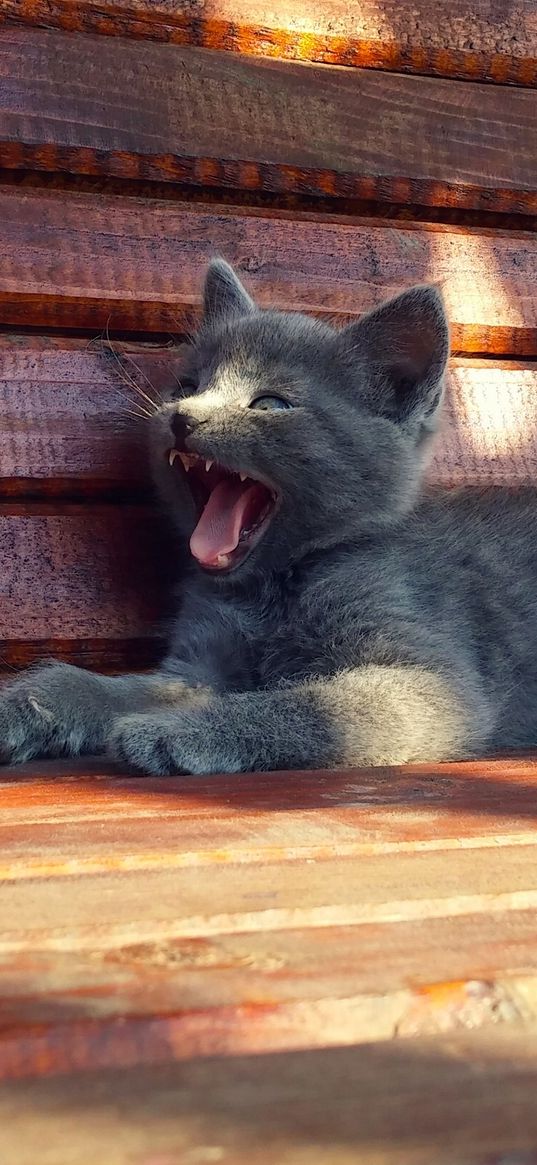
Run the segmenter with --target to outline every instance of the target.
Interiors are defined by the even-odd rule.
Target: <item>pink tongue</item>
[[[256,483],[243,483],[237,478],[226,478],[213,489],[190,540],[190,549],[193,556],[202,564],[208,566],[217,566],[219,556],[229,554],[237,548],[242,528],[246,528],[246,515],[259,489]]]

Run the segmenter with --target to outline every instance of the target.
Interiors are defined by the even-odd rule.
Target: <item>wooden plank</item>
[[[118,673],[144,670],[156,666],[165,652],[165,642],[159,635],[132,638],[93,637],[61,638],[50,636],[45,639],[0,639],[0,679],[10,678],[14,670],[22,669],[51,658],[104,673]]]
[[[337,842],[339,856],[394,852],[418,845],[432,850],[464,845],[475,846],[471,838],[492,837],[499,832],[532,840],[532,822],[537,812],[537,762],[534,757],[499,757],[431,765],[419,764],[366,770],[300,771],[299,780],[291,780],[288,772],[201,777],[186,780],[130,777],[112,773],[105,759],[38,762],[1,771],[2,822],[5,826],[51,824],[39,845],[49,848],[56,875],[62,863],[53,836],[58,822],[84,823],[85,855],[66,850],[68,835],[62,832],[62,851],[69,860],[67,873],[107,869],[106,856],[127,860],[120,868],[143,868],[145,859],[165,848],[174,865],[205,863],[205,852],[210,863],[249,862],[253,860],[288,860],[337,856],[331,846]],[[397,812],[406,810],[405,831],[401,838]],[[171,829],[168,842],[154,830]],[[98,823],[97,833],[92,836],[91,821]],[[161,838],[153,851],[151,837]],[[97,867],[92,863],[96,852],[100,857]],[[9,876],[4,865],[2,877]]]
[[[291,7],[286,0],[218,0],[208,11],[202,6],[194,7],[186,0],[4,0],[2,19],[72,31],[149,38],[165,42],[284,59],[373,68],[524,85],[535,84],[537,77],[537,28],[533,0],[516,0],[506,9],[484,2],[470,6],[467,0],[452,0],[444,6],[440,23],[427,0],[383,0],[382,9],[373,0],[331,0],[320,5],[319,0],[295,0]]]
[[[160,608],[162,563],[159,557],[158,523],[152,509],[127,504],[122,506],[62,506],[3,505],[0,509],[0,558],[2,565],[0,584],[0,656],[9,663],[9,640],[41,640],[44,653],[49,639],[138,638],[155,632]]]
[[[246,872],[243,863],[214,863],[207,853],[205,864],[185,866],[165,861],[169,854],[162,853],[162,869],[155,860],[154,869],[121,870],[116,846],[104,871],[77,872],[68,859],[74,835],[78,833],[79,850],[84,850],[84,827],[57,824],[56,854],[61,853],[65,835],[64,871],[54,872],[54,860],[43,861],[45,840],[51,828],[1,829],[7,848],[2,854],[2,870],[7,873],[2,897],[0,951],[9,951],[114,952],[130,945],[187,939],[202,941],[232,935],[248,935],[402,923],[459,919],[471,916],[484,920],[513,910],[531,914],[537,900],[537,872],[532,842],[501,844],[502,833],[486,836],[474,848],[405,851],[344,857],[337,854],[337,824],[334,832],[333,855],[319,860],[263,861],[262,851]],[[403,807],[398,814],[401,826],[409,814]],[[94,849],[96,823],[88,827]],[[123,829],[121,840],[125,854],[127,830]],[[24,844],[29,860],[25,869],[22,853]],[[132,830],[134,842],[139,844],[139,831]],[[431,977],[424,964],[424,981]],[[440,978],[461,978],[447,973]],[[507,962],[507,969],[521,969]]]
[[[321,66],[309,66],[209,52],[203,49],[129,41],[121,42],[121,54],[114,39],[4,27],[0,43],[0,139],[3,167],[185,182],[195,186],[270,191],[531,214],[537,212],[537,127],[534,92],[523,89],[502,89],[486,85]]]
[[[532,911],[420,923],[277,932],[262,936],[133,943],[116,952],[101,951],[98,942],[85,958],[75,953],[24,952],[0,958],[0,1019],[10,1020],[0,1033],[0,1080],[29,1077],[43,1070],[50,1074],[159,1062],[164,1044],[169,1047],[169,1058],[179,1061],[208,1056],[347,1045],[507,1023],[518,1026],[537,1017],[537,976],[505,973],[510,957],[534,969],[535,946]],[[486,979],[476,976],[480,966],[489,969]],[[494,979],[490,977],[490,959],[496,958]],[[394,960],[391,976],[384,971],[389,960]],[[426,973],[440,976],[431,982]]]
[[[3,938],[0,956],[0,1019],[9,1018],[18,1030],[14,1041],[6,1031],[0,1034],[0,1079],[15,1073],[24,1028],[37,1023],[48,1024],[47,1042],[53,1042],[54,1000],[61,998],[73,1022],[116,1027],[120,1018],[142,1031],[142,1021],[156,1017],[177,1015],[177,1060],[201,1055],[361,1042],[456,1026],[465,1007],[474,1014],[476,1028],[491,1021],[494,1005],[515,1023],[527,1014],[537,1018],[534,910],[516,910],[469,913],[456,917],[417,918],[318,928],[307,926],[246,933],[170,936],[164,927],[151,938],[139,936],[140,921],[129,900],[124,908],[124,936],[121,944],[107,945],[108,932],[93,905],[94,946],[79,949],[75,936],[70,946],[48,945],[40,934]],[[103,885],[104,900],[123,893],[123,881],[116,879],[114,886]],[[69,1066],[69,1049],[59,1048],[55,1068]],[[56,892],[57,908],[51,911],[51,923],[58,918],[60,894]],[[27,1075],[33,1070],[27,1053],[24,1070]],[[160,888],[149,878],[146,892]],[[111,1048],[107,1064],[118,1062]],[[247,1011],[259,1005],[257,1017]],[[145,897],[140,885],[137,902]],[[31,899],[30,885],[23,906]],[[76,895],[78,881],[69,888]]]
[[[150,406],[142,393],[155,398],[179,376],[184,349],[114,343],[124,362],[130,385],[99,344],[44,337],[0,336],[0,498],[92,498],[131,495],[148,488],[149,472],[146,455],[146,420],[131,418],[130,411]],[[445,421],[435,457],[429,471],[430,480],[441,485],[481,484],[526,485],[537,482],[537,368],[532,364],[503,361],[453,359],[448,377]]]
[[[165,1164],[221,1162],[225,1165],[344,1165],[476,1165],[493,1162],[533,1165],[537,1140],[535,1024],[519,1028],[507,1025],[434,1037],[312,1052],[195,1061],[187,1065],[170,1065],[165,1037],[161,1045],[161,1065],[149,1068],[79,1074],[3,1085],[1,1097],[4,1151],[11,1165],[33,1165],[37,1159],[80,1165],[103,1159],[109,1165],[130,1165],[131,1161]]]
[[[62,338],[14,336],[0,336],[0,498],[110,498],[117,495],[131,498],[149,483],[146,434],[147,420],[142,414],[150,412],[165,385],[174,385],[181,366],[181,346],[170,348],[130,344],[112,345],[120,349],[123,368],[119,368],[106,341],[92,343]]]
[[[105,762],[27,765],[26,778],[7,771],[2,785],[0,951],[0,1011],[10,1022],[0,1026],[0,1072],[4,1077],[115,1067],[227,1053],[407,1038],[422,1033],[501,1024],[524,1025],[537,1013],[534,920],[537,886],[533,822],[537,795],[536,765],[531,760],[509,759],[389,770],[172,780],[113,779]],[[279,847],[265,846],[271,832]]]
[[[446,399],[444,417],[428,473],[430,482],[444,487],[492,484],[510,486],[531,484],[534,480],[537,451],[537,372],[536,366],[494,361],[453,360],[446,381]]]
[[[534,839],[533,820],[537,811],[537,769],[532,760],[503,758],[430,767],[423,765],[355,772],[238,775],[181,781],[118,777],[113,781],[107,761],[35,764],[2,771],[2,881],[49,877],[66,878],[85,874],[190,869],[269,863],[322,862],[338,858],[368,859],[376,855],[388,855],[395,861],[404,853],[422,852],[429,854],[478,850],[495,844],[527,847]]]
[[[215,253],[224,254],[242,273],[262,306],[307,310],[336,319],[351,319],[403,287],[429,280],[441,282],[453,323],[453,351],[523,356],[537,354],[537,236],[529,232],[500,232],[424,224],[242,210],[94,194],[5,187],[0,192],[0,322],[17,327],[21,325],[124,329],[179,333],[194,325],[205,265]]]

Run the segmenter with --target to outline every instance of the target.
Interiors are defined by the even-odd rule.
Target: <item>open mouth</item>
[[[266,485],[249,477],[245,474],[232,471],[211,460],[203,458],[197,454],[172,448],[168,454],[169,465],[174,467],[178,461],[184,471],[198,514],[198,521],[190,539],[190,551],[203,568],[213,571],[229,571],[245,559],[264,534],[271,520],[277,501],[276,494]]]

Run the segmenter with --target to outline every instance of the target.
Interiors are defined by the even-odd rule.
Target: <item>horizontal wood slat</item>
[[[112,951],[100,949],[98,929],[93,949],[85,955],[42,952],[39,948],[0,957],[1,1018],[7,1027],[0,1035],[0,1080],[37,1075],[44,1060],[49,1074],[159,1062],[168,1046],[176,1061],[206,1056],[361,1044],[465,1027],[537,1018],[537,978],[531,974],[534,951],[533,911],[504,914],[360,927],[272,931],[267,935],[226,936],[216,941],[204,937],[173,942],[160,937]],[[505,970],[509,957],[530,973],[514,975]],[[493,983],[477,976],[490,968],[492,959],[497,973]],[[103,887],[103,894],[122,893],[123,886]],[[149,880],[138,895],[160,889]],[[510,937],[505,948],[499,940],[504,933]],[[391,977],[386,974],[387,960],[393,968]],[[453,973],[452,985],[440,986]],[[426,973],[441,977],[431,983]],[[467,944],[472,933],[474,950]]]
[[[136,388],[125,388],[115,365],[98,347],[81,341],[5,336],[0,338],[0,496],[0,543],[3,567],[0,588],[0,668],[21,667],[50,654],[85,665],[112,670],[150,665],[163,649],[160,639],[153,640],[166,588],[161,567],[179,554],[155,511],[132,503],[137,492],[150,493],[144,433],[145,422],[121,417],[124,390],[135,398]],[[476,360],[453,360],[449,376],[445,421],[429,471],[429,481],[446,486],[466,484],[529,485],[537,481],[536,413],[537,407],[537,370],[530,364]],[[138,345],[119,345],[144,391],[148,390],[147,376],[157,391],[181,370],[182,349],[161,349]],[[61,500],[67,497],[95,502],[101,497],[108,499],[108,505],[72,505]],[[111,502],[124,493],[123,504]]]
[[[0,161],[11,183],[0,188],[0,604],[0,672],[52,654],[103,670],[149,667],[161,653],[165,597],[182,552],[151,502],[143,424],[129,414],[181,372],[182,347],[141,344],[141,334],[182,336],[197,324],[204,266],[215,252],[233,261],[262,305],[307,310],[343,324],[404,286],[427,280],[442,283],[454,329],[444,427],[429,474],[440,485],[537,483],[537,235],[514,229],[537,210],[537,25],[532,0],[502,6],[453,0],[439,18],[426,2],[316,0],[189,3],[177,0],[5,0],[0,17]],[[121,773],[102,756],[0,771],[0,1119],[9,1165],[107,1160],[107,1164],[340,1165],[532,1165],[537,1150],[536,1091],[537,979],[535,959],[537,765],[531,756],[376,770],[141,780]],[[502,229],[470,229],[402,221],[421,216],[502,224]],[[120,344],[122,371],[95,334],[138,333],[137,343]],[[329,213],[384,202],[394,221]],[[38,335],[40,329],[84,329],[88,341]],[[215,200],[280,204],[285,211],[218,206]],[[28,176],[31,171],[97,177],[100,181]]]
[[[216,208],[154,200],[5,187],[0,188],[0,322],[10,325],[81,327],[96,331],[105,328],[179,333],[194,324],[206,262],[217,252],[234,262],[263,306],[307,310],[336,319],[353,318],[404,286],[429,280],[441,282],[452,321],[452,341],[455,352],[524,355],[537,354],[537,236],[529,232],[497,232],[429,224],[377,222],[371,220]]]
[[[105,761],[51,762],[4,771],[1,789],[0,1019],[0,1074],[4,1079],[145,1064],[203,1056],[375,1041],[413,1040],[419,1035],[472,1028],[527,1028],[537,1011],[533,922],[537,892],[532,826],[537,804],[537,772],[531,760],[508,758],[492,761],[333,773],[243,775],[182,780],[114,778]]]
[[[162,560],[167,561],[159,543],[156,514],[142,506],[51,506],[20,505],[0,506],[0,558],[2,565],[0,576],[0,651],[3,662],[9,662],[9,640],[25,640],[119,638],[133,639],[154,632],[159,613],[159,599],[162,588]]]
[[[216,0],[210,7],[181,0],[4,0],[1,18],[72,31],[152,38],[162,41],[285,59],[384,69],[524,85],[535,84],[537,77],[537,25],[533,0],[516,0],[507,7],[492,5],[485,0],[472,4],[465,0],[452,0],[443,8],[441,22],[428,0],[383,0],[381,7],[376,0],[324,0],[270,0]]]
[[[483,1165],[494,1162],[533,1165],[537,1140],[537,1064],[535,1056],[536,1025],[502,1025],[477,1031],[460,1030],[413,1040],[373,1043],[355,1048],[195,1061],[187,1065],[170,1065],[170,1043],[162,1033],[159,1066],[88,1073],[4,1084],[0,1097],[5,1152],[11,1165],[32,1165],[43,1156],[43,1146],[68,1146],[69,1165],[83,1165],[100,1159],[110,1165],[131,1165],[132,1160],[170,1165],[221,1162],[226,1165],[355,1165]]]
[[[131,411],[149,404],[140,393],[155,396],[174,383],[181,370],[184,348],[153,348],[148,345],[113,344],[124,366],[120,370],[104,344],[42,337],[0,336],[0,498],[98,498],[133,494],[149,487],[146,422],[129,416]],[[445,421],[429,473],[430,480],[443,485],[480,484],[525,485],[537,482],[537,366],[507,361],[453,359],[448,377]]]
[[[141,414],[149,411],[163,389],[174,385],[182,363],[181,346],[152,348],[149,344],[115,344],[99,339],[94,343],[76,339],[0,335],[0,499],[23,497],[56,498],[104,498],[135,495],[138,489],[149,492],[149,471],[146,440],[147,418]]]
[[[0,37],[0,142],[4,167],[186,182],[198,186],[271,191],[532,214],[537,213],[537,125],[533,91],[325,66],[305,66],[148,42],[122,41],[120,54],[115,39],[4,27]]]
[[[208,863],[319,859],[416,848],[461,848],[461,838],[492,838],[501,832],[531,840],[532,819],[537,813],[537,762],[532,757],[500,757],[440,765],[413,764],[397,768],[326,772],[304,771],[292,782],[287,772],[198,778],[181,782],[146,777],[142,779],[112,773],[101,759],[33,764],[1,771],[2,821],[12,826],[83,822],[87,834],[92,820],[106,825],[110,855],[113,860],[112,831],[118,831],[119,858],[123,842],[137,850],[134,822],[140,823],[140,853],[151,853],[150,836],[154,829],[169,828],[161,822],[179,818],[182,831],[181,846],[189,864]],[[63,840],[71,874],[75,850],[70,852],[65,831]],[[63,777],[62,798],[57,798],[58,783]],[[240,804],[240,821],[236,820],[235,798]],[[93,861],[92,840],[89,834],[89,855]],[[127,833],[121,833],[121,821],[126,822]],[[404,835],[401,835],[401,813],[404,817]],[[171,841],[172,850],[177,854],[176,840]],[[85,870],[84,862],[75,868]]]
[[[165,641],[158,636],[146,635],[136,638],[87,637],[67,638],[49,637],[45,639],[0,639],[0,678],[6,680],[15,670],[25,668],[48,659],[56,659],[96,671],[108,673],[119,673],[146,670],[155,666],[162,657],[165,649]]]

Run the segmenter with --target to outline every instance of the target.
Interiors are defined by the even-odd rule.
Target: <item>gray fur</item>
[[[277,486],[282,501],[267,532],[243,564],[230,574],[209,575],[191,560],[166,658],[154,676],[101,677],[60,664],[36,669],[5,689],[0,702],[0,751],[5,762],[107,749],[120,763],[148,773],[191,773],[432,761],[468,756],[479,751],[537,743],[537,505],[534,491],[428,491],[421,481],[438,422],[449,342],[441,294],[433,287],[413,288],[339,333],[304,316],[258,311],[230,268],[219,260],[209,270],[205,292],[205,314],[185,376],[185,396],[168,401],[151,424],[155,477],[178,528],[178,543],[194,529],[194,508],[178,473],[167,464],[172,422],[183,433],[184,447]],[[259,395],[284,395],[295,406],[285,411],[260,411],[246,407]]]

